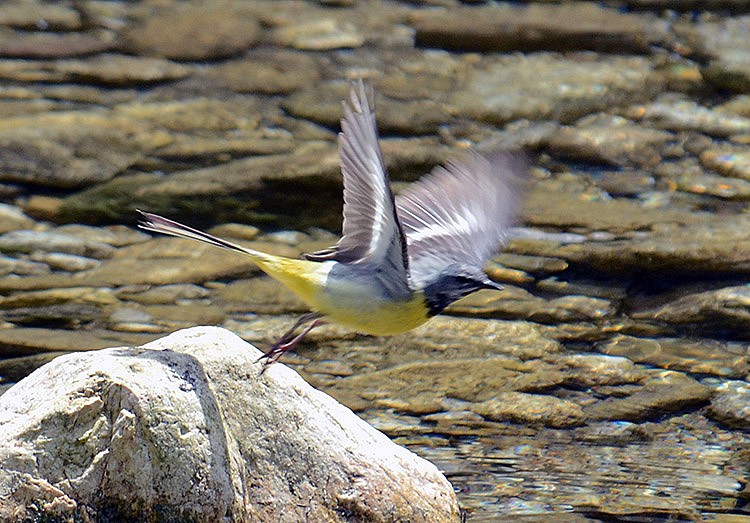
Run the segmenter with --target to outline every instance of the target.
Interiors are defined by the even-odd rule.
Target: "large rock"
[[[42,367],[0,397],[0,519],[73,517],[101,521],[120,521],[127,518],[166,521],[459,521],[459,510],[451,485],[434,466],[395,444],[330,397],[310,387],[293,371],[279,363],[260,375],[259,351],[227,331],[217,328],[196,328],[180,331],[142,347],[109,349],[63,356]]]

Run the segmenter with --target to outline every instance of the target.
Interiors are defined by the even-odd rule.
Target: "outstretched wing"
[[[329,249],[306,255],[307,259],[318,261],[334,260],[347,264],[372,264],[374,268],[381,268],[406,285],[408,261],[406,253],[406,246],[396,214],[394,201],[379,145],[375,115],[368,98],[374,95],[371,88],[366,89],[363,82],[359,80],[350,87],[350,104],[344,103],[344,117],[341,123],[342,131],[339,135],[339,147],[344,188],[343,235],[337,244]]]
[[[395,199],[398,216],[407,241],[411,280],[414,286],[421,288],[448,266],[454,264],[480,269],[486,261],[507,239],[508,229],[517,211],[521,182],[527,169],[527,162],[523,154],[502,152],[486,157],[474,153],[466,161],[449,163],[444,167],[437,167],[428,175],[413,184]]]

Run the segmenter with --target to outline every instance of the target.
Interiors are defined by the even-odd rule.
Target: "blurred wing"
[[[344,103],[344,117],[341,123],[342,131],[339,135],[339,146],[344,189],[343,236],[333,248],[306,255],[307,259],[319,261],[332,259],[346,264],[369,263],[385,268],[406,283],[408,261],[402,232],[396,216],[393,196],[379,146],[374,112],[369,103],[368,94],[372,97],[372,89],[366,89],[361,79],[356,84],[352,84],[350,92],[350,104]]]
[[[486,158],[474,153],[467,161],[449,163],[444,167],[437,167],[428,175],[412,185],[396,198],[397,213],[407,241],[410,273],[413,285],[419,289],[451,264],[481,268],[488,258],[498,250],[507,239],[508,230],[517,211],[520,187],[527,168],[527,162],[523,154],[502,152]]]

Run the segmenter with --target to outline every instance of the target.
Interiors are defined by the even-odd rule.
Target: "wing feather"
[[[343,231],[342,237],[336,245],[328,249],[305,255],[309,259],[319,261],[332,259],[347,264],[372,264],[374,268],[381,268],[388,271],[398,285],[408,285],[408,260],[405,241],[395,210],[395,203],[379,144],[374,111],[369,100],[373,95],[371,87],[367,89],[360,79],[350,87],[350,103],[344,103],[344,117],[341,123],[342,130],[339,136],[339,147],[344,189]]]
[[[423,287],[450,265],[479,268],[507,239],[508,230],[517,212],[520,186],[527,169],[527,162],[523,154],[502,152],[486,157],[474,154],[462,162],[453,162],[435,169],[395,198],[397,213],[406,238],[410,274],[413,286]]]

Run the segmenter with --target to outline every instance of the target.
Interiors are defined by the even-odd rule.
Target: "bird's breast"
[[[347,266],[335,261],[316,262],[268,256],[256,261],[264,271],[284,284],[299,296],[314,310],[323,314],[332,321],[361,333],[375,335],[389,335],[407,331],[420,325],[429,319],[429,310],[426,304],[424,294],[412,292],[406,283],[393,278],[391,274],[372,268]]]
[[[336,273],[329,273],[326,284],[311,306],[334,321],[360,333],[376,335],[389,335],[407,331],[420,325],[429,319],[428,310],[423,294],[409,291],[394,296],[390,288],[383,286],[382,281],[371,273],[357,273],[347,274],[344,270]]]

